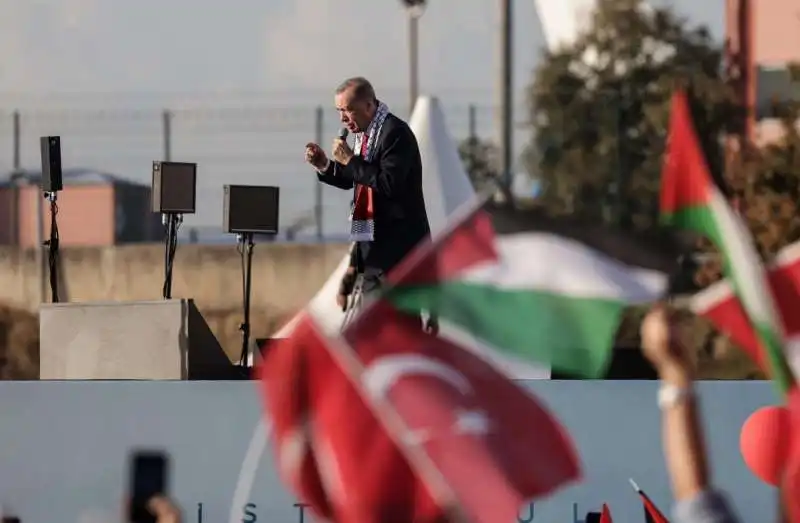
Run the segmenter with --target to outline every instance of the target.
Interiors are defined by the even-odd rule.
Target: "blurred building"
[[[150,211],[150,187],[129,182],[109,174],[85,169],[66,169],[63,174],[64,190],[57,194],[57,222],[61,246],[104,246],[130,243],[159,241],[164,237],[160,217]],[[0,244],[30,248],[50,236],[50,204],[43,197],[40,172],[22,171],[10,175],[0,183]]]
[[[769,142],[781,137],[781,127],[774,110],[775,102],[795,100],[800,101],[800,79],[790,66],[794,64],[800,64],[800,0],[726,0],[726,40],[729,64],[741,80],[737,87],[741,97],[753,110],[746,125],[750,129],[745,131],[750,140],[758,144]]]

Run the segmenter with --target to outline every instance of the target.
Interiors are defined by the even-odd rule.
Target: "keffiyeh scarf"
[[[363,185],[357,184],[355,188],[355,193],[350,216],[351,224],[350,241],[374,241],[374,213],[372,188]],[[367,162],[372,161],[375,148],[385,120],[389,113],[388,106],[380,101],[375,115],[367,130],[356,137],[354,150],[355,154],[359,155]]]

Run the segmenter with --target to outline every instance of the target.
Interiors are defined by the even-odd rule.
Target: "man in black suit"
[[[361,276],[362,292],[367,295],[380,289],[388,272],[430,233],[422,187],[422,166],[419,148],[414,134],[406,122],[389,112],[387,107],[377,99],[372,85],[363,77],[347,79],[336,89],[335,102],[342,123],[349,132],[357,134],[355,151],[342,139],[334,139],[331,161],[319,145],[311,143],[306,146],[305,159],[316,169],[319,181],[341,189],[354,189],[351,238],[356,244],[351,256],[351,272]]]

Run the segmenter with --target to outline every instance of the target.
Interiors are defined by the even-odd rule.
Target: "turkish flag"
[[[342,523],[430,522],[445,522],[444,516],[424,485],[410,468],[405,457],[366,404],[352,382],[333,358],[325,339],[308,316],[304,314],[290,337],[271,347],[262,364],[262,381],[268,416],[272,420],[275,452],[282,478],[315,513],[326,520]]]
[[[273,340],[258,370],[268,410],[279,472],[285,481],[306,504],[318,515],[326,519],[332,519],[333,511],[319,475],[317,462],[311,444],[312,435],[310,422],[309,377],[307,357],[296,337],[283,340]]]
[[[422,332],[418,320],[398,314],[387,302],[378,302],[357,318],[344,332],[346,343],[331,343],[331,348],[342,353],[341,360],[349,362],[364,392],[378,409],[386,412],[381,418],[396,420],[390,428],[396,439],[409,447],[409,452],[422,457],[411,463],[423,477],[437,477],[441,483],[436,490],[450,495],[467,520],[479,523],[514,522],[523,503],[549,494],[580,476],[577,454],[567,432],[536,399],[479,357],[445,340]]]
[[[708,319],[722,332],[726,334],[738,346],[766,373],[770,372],[756,335],[743,308],[727,279],[714,284],[692,297],[692,309],[695,313]],[[800,366],[800,360],[797,349],[792,346],[792,339],[800,339],[800,272],[800,242],[796,242],[783,249],[776,257],[768,272],[768,282],[784,327],[788,342],[786,358],[793,371]]]

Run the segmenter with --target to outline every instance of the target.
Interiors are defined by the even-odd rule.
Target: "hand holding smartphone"
[[[128,519],[128,523],[156,523],[156,517],[148,508],[149,501],[156,495],[168,496],[168,487],[169,461],[166,453],[159,451],[149,451],[141,450],[131,454],[129,466],[130,475],[128,491],[130,501]]]

